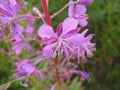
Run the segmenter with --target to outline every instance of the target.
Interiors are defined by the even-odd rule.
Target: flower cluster
[[[77,70],[77,68],[80,63],[82,58],[88,57],[92,57],[95,50],[95,44],[91,42],[92,38],[93,38],[94,34],[91,34],[87,35],[89,29],[82,30],[82,27],[86,27],[88,24],[87,6],[86,5],[92,4],[94,0],[69,0],[68,4],[68,17],[63,20],[57,27],[55,31],[51,23],[52,16],[49,15],[47,4],[46,0],[41,0],[43,8],[45,15],[44,15],[35,7],[33,7],[33,12],[38,16],[34,16],[30,13],[28,11],[26,15],[21,15],[22,10],[20,5],[19,4],[16,0],[1,0],[0,3],[0,40],[4,40],[9,41],[12,47],[9,52],[11,56],[16,55],[20,61],[19,61],[15,63],[18,73],[15,78],[20,78],[24,76],[26,76],[27,77],[26,82],[22,85],[27,87],[28,78],[36,75],[41,79],[46,79],[42,77],[45,76],[43,77],[48,77],[48,73],[53,73],[56,78],[56,80],[53,79],[55,78],[49,78],[54,84],[51,90],[54,90],[56,83],[61,89],[61,83],[65,81],[69,83],[73,74],[77,74],[89,81],[89,76],[86,72],[81,70]],[[43,22],[43,23],[39,28],[37,32],[35,32],[35,21],[36,19],[44,21]],[[36,65],[39,65],[41,62],[46,63],[49,65],[44,69],[39,70]],[[33,41],[37,42],[41,49],[39,50],[35,50],[39,48],[36,48],[32,47],[30,42],[29,41],[33,42]],[[29,54],[25,57],[30,59],[22,59],[22,55],[24,47],[27,51],[27,54]],[[70,61],[72,57],[76,57],[78,63],[76,65]],[[61,14],[59,13],[67,7],[63,7],[60,11],[53,15],[53,17],[58,14]],[[25,26],[21,24],[21,20],[25,25]],[[53,72],[54,70],[53,69],[55,68],[55,72]]]

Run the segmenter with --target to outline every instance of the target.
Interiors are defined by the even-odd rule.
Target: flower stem
[[[75,2],[65,4],[63,7],[51,16],[52,19],[58,15],[62,12],[70,5],[76,4],[80,1],[73,1]]]
[[[45,19],[48,25],[52,26],[52,23],[50,15],[48,9],[46,0],[41,0],[43,10],[45,15]]]
[[[56,80],[60,89],[60,90],[64,90],[62,88],[62,84],[60,78],[58,68],[58,58],[55,58],[54,65],[55,63],[55,74]]]

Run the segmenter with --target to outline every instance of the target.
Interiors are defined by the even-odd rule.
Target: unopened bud
[[[38,8],[34,7],[33,8],[33,12],[39,16],[42,17],[42,15]]]
[[[79,4],[88,5],[93,3],[95,1],[93,0],[79,0]]]

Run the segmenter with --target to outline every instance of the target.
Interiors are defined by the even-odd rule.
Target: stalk
[[[45,15],[45,19],[47,24],[51,26],[52,26],[52,22],[51,19],[48,9],[47,5],[48,7],[46,0],[41,0],[42,7]]]

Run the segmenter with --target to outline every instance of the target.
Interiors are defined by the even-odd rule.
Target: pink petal
[[[87,26],[88,22],[86,18],[86,17],[83,18],[79,20],[79,25],[83,27]]]
[[[72,17],[74,12],[73,13],[74,9],[74,5],[73,4],[69,6],[68,11],[68,16],[71,17]],[[74,0],[70,0],[69,4],[70,3],[74,2],[72,1]]]
[[[86,29],[81,33],[83,37],[84,35],[85,37],[85,35],[88,31],[90,29]]]
[[[62,34],[65,34],[70,31],[76,28],[77,28],[78,24],[78,21],[73,18],[68,17],[70,18],[65,19],[63,23],[63,29]]]
[[[53,43],[57,41],[57,38],[52,37],[43,41],[43,44],[49,44]]]
[[[52,57],[53,53],[53,50],[56,44],[57,43],[52,43],[54,44],[47,45],[44,47],[43,52],[43,56],[48,57],[48,58]]]
[[[57,34],[57,36],[61,36],[60,35],[62,31],[62,27],[63,25],[64,24],[60,23],[57,28],[57,32],[56,30]]]
[[[80,42],[81,36],[81,34],[74,34],[76,35],[72,35],[72,36],[65,39],[65,41],[70,42],[74,45],[80,45],[78,44],[82,42]]]
[[[75,8],[75,15],[79,15],[77,16],[85,14],[87,10],[86,6],[84,5],[77,5]]]
[[[14,47],[16,54],[19,55],[22,53],[22,43],[20,42],[18,43],[14,46]]]
[[[46,24],[44,24],[41,26],[40,27],[38,31],[38,35],[42,38],[46,38],[55,37],[55,34],[52,27]]]
[[[16,0],[9,0],[10,4],[13,6],[15,6],[17,4]]]
[[[73,35],[78,33],[80,30],[80,28],[77,28],[68,32],[64,35],[63,34],[62,38],[67,38]]]

